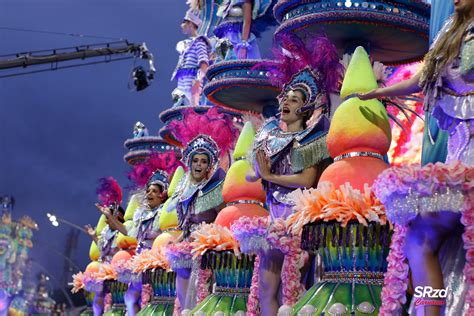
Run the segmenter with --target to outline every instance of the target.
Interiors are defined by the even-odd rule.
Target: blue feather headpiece
[[[206,154],[209,158],[209,167],[212,168],[219,162],[219,149],[217,143],[210,137],[206,135],[199,135],[189,142],[187,146],[183,152],[183,158],[186,166],[191,167],[192,157],[196,154]]]
[[[284,85],[282,91],[278,97],[279,102],[281,102],[288,92],[293,90],[297,90],[302,91],[305,95],[306,100],[302,107],[299,110],[300,113],[305,112],[310,110],[314,110],[323,106],[327,103],[326,92],[322,89],[323,85],[321,77],[319,73],[314,71],[308,66],[293,75],[291,79],[288,83]]]

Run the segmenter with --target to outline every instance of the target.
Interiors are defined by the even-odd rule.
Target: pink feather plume
[[[96,194],[98,195],[98,199],[101,205],[108,206],[116,203],[121,205],[122,199],[122,190],[119,184],[114,178],[110,176],[110,177],[99,178],[99,184],[96,190]]]
[[[304,68],[309,65],[323,75],[324,81],[324,89],[327,91],[336,91],[339,87],[341,81],[343,77],[344,69],[343,65],[340,63],[336,47],[332,44],[326,36],[322,35],[314,37],[306,43],[301,40],[298,36],[290,33],[278,35],[277,41],[280,47],[274,47],[272,50],[274,58],[271,62],[261,62],[254,66],[254,69],[266,68],[270,73],[270,79],[273,84],[281,87],[290,81],[292,76]]]
[[[218,107],[213,107],[204,114],[199,114],[190,108],[184,111],[182,120],[178,121],[179,120],[172,121],[168,126],[176,139],[184,146],[199,135],[208,135],[216,142],[219,147],[221,156],[224,156],[228,152],[234,148],[239,132],[238,128],[234,124],[230,116],[224,113],[220,113]]]
[[[166,172],[171,177],[176,169],[183,165],[174,152],[168,152],[162,153],[156,152],[152,152],[148,158],[144,162],[136,164],[128,174],[128,178],[138,187],[144,187],[150,178],[153,173],[157,170],[161,170]]]

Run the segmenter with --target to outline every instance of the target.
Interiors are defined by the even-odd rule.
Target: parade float
[[[123,157],[133,168],[128,177],[143,186],[153,171],[171,169],[170,176],[175,173],[158,221],[162,234],[156,238],[152,248],[133,258],[128,265],[152,291],[142,294],[142,315],[178,315],[181,311],[195,315],[259,315],[258,300],[258,251],[277,245],[289,257],[283,279],[284,286],[282,315],[358,314],[377,315],[382,304],[381,295],[392,233],[385,207],[372,191],[374,180],[389,167],[386,156],[397,165],[415,161],[420,152],[420,132],[424,125],[414,112],[406,112],[401,107],[385,110],[390,101],[413,105],[417,113],[421,112],[419,99],[407,100],[361,101],[355,96],[384,84],[391,84],[414,74],[415,65],[395,68],[380,81],[373,60],[396,66],[419,60],[427,50],[429,6],[425,1],[299,1],[295,0],[255,1],[228,1],[199,0],[190,2],[191,8],[183,19],[195,26],[195,32],[176,46],[180,57],[173,77],[178,81],[170,107],[159,115],[164,125],[157,136],[150,136],[142,123],[135,124],[134,137],[124,143],[129,152]],[[334,162],[323,174],[317,189],[297,190],[292,195],[295,212],[287,221],[268,230],[265,195],[260,182],[249,182],[246,177],[251,170],[251,164],[246,159],[256,132],[247,124],[243,127],[241,136],[233,153],[229,150],[219,158],[219,166],[228,171],[221,191],[225,206],[212,224],[204,224],[196,228],[181,243],[177,205],[183,201],[180,195],[188,189],[189,172],[180,168],[181,150],[189,145],[197,134],[226,134],[230,125],[242,127],[246,111],[258,112],[269,118],[277,113],[279,88],[272,76],[272,70],[277,66],[274,60],[262,61],[256,45],[258,34],[274,22],[272,14],[280,25],[275,32],[275,42],[281,46],[281,54],[289,53],[283,39],[292,36],[307,45],[323,31],[337,47],[341,59],[348,52],[346,74],[340,93],[340,100],[333,101],[329,115],[332,119],[327,139],[328,150]],[[191,310],[183,310],[176,301],[176,270],[192,268],[196,273],[195,293],[199,304]],[[323,265],[322,279],[304,294],[299,273],[291,270],[291,266],[301,267],[307,257],[306,252],[321,256]],[[135,194],[131,198],[125,213],[125,220],[131,220],[136,207],[143,202],[143,195]],[[197,49],[196,38],[207,55],[189,69],[186,60]],[[197,195],[199,206],[209,197],[212,188]],[[406,302],[405,293],[399,292],[397,298],[400,310]],[[104,271],[88,274],[104,281]],[[110,275],[104,284],[117,284]],[[84,288],[92,290],[93,286],[88,282]],[[388,122],[393,117],[398,125]],[[92,244],[91,253],[97,252]]]
[[[24,281],[28,268],[29,253],[33,245],[33,232],[39,228],[36,222],[26,215],[15,221],[12,218],[12,213],[14,202],[12,197],[6,196],[2,198],[2,211],[0,223],[0,314],[5,315],[9,314],[26,315],[32,307],[32,302],[26,299],[37,294],[27,289]]]
[[[151,297],[141,301],[149,301],[149,303],[143,305],[141,310],[137,315],[147,315],[162,316],[173,315],[174,309],[174,303],[176,295],[176,272],[172,271],[166,258],[164,249],[162,244],[155,239],[152,249],[144,251],[132,259],[131,265],[134,272],[142,277],[142,283],[151,286]]]
[[[295,305],[292,313],[325,314],[336,314],[355,313],[377,315],[382,303],[380,296],[383,283],[383,275],[387,268],[386,258],[389,250],[391,230],[385,214],[385,207],[374,195],[371,190],[372,183],[381,172],[389,167],[383,158],[389,149],[391,137],[389,120],[385,108],[378,100],[362,101],[353,96],[357,93],[368,91],[377,85],[368,56],[363,47],[358,47],[355,52],[346,73],[341,90],[341,98],[346,100],[338,108],[334,114],[327,138],[328,149],[334,161],[322,174],[317,188],[294,192],[295,212],[288,220],[291,231],[296,234],[301,234],[302,249],[321,255],[324,268],[321,281],[316,283]]]

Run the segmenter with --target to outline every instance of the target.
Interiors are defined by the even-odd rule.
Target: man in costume
[[[198,106],[202,90],[203,83],[209,64],[209,58],[211,46],[209,40],[204,36],[199,36],[197,31],[202,22],[194,11],[188,10],[181,25],[183,33],[189,37],[188,39],[178,42],[176,49],[180,55],[177,65],[172,75],[172,80],[176,79],[178,84],[176,89],[173,90],[172,95],[174,103],[173,107],[189,105],[192,106]]]

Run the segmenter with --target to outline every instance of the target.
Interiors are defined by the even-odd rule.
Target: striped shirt
[[[194,39],[188,39],[183,41],[179,44],[177,48],[180,53],[179,61],[173,75],[172,79],[176,78],[178,81],[178,88],[185,83],[182,81],[188,82],[192,82],[196,77],[201,64],[204,63],[209,64],[210,47],[207,41],[202,37],[198,37]],[[184,46],[180,50],[180,45]],[[184,86],[188,86],[186,83]]]

